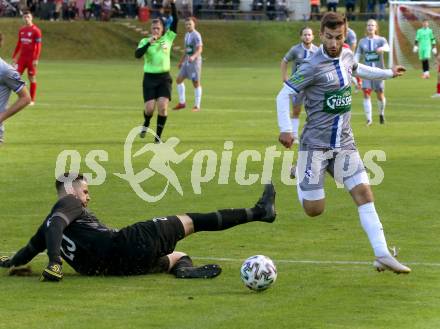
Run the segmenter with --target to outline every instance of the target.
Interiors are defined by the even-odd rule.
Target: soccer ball
[[[277,277],[277,270],[272,260],[264,255],[256,255],[251,257],[250,257],[244,261],[241,267],[240,275],[242,280],[247,287],[252,290],[257,291],[261,291],[265,290],[271,286],[275,281]]]

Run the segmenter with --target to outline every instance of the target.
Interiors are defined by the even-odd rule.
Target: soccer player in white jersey
[[[31,98],[23,80],[21,78],[19,73],[10,65],[0,58],[0,145],[4,144],[4,122],[9,118],[31,103]],[[12,91],[17,94],[18,98],[14,103],[9,106],[7,104]],[[0,47],[1,47],[3,40],[2,34],[0,32]]]
[[[365,65],[373,67],[384,68],[384,52],[389,52],[390,49],[387,40],[383,37],[379,36],[377,23],[374,19],[370,19],[367,21],[366,32],[366,36],[360,40],[355,54],[356,61],[358,62],[363,58]],[[379,114],[379,119],[381,124],[385,123],[384,115],[385,111],[386,101],[384,90],[385,85],[384,80],[380,81],[364,80],[362,83],[362,88],[364,96],[363,105],[368,127],[372,122],[372,113],[371,94],[373,89],[377,95]]]
[[[294,45],[290,49],[285,55],[281,61],[280,67],[281,71],[282,81],[288,80],[288,63],[292,61],[293,62],[292,69],[292,74],[294,74],[297,68],[303,61],[319,49],[312,43],[314,38],[313,31],[311,28],[306,26],[301,29],[300,32],[301,43]],[[298,142],[298,134],[299,126],[300,122],[299,117],[301,110],[301,106],[303,103],[303,93],[297,95],[292,98],[293,111],[292,112],[292,118],[291,120],[294,138],[296,143]]]
[[[202,58],[201,56],[203,48],[202,38],[200,34],[195,28],[195,17],[190,17],[185,19],[185,27],[187,31],[184,41],[185,45],[185,52],[178,65],[180,71],[176,80],[179,99],[179,103],[172,109],[179,110],[186,107],[185,90],[184,80],[188,79],[192,80],[195,96],[195,103],[192,112],[200,112],[202,92],[202,88],[200,83],[201,75]]]
[[[322,214],[325,204],[324,181],[326,171],[332,175],[337,183],[345,187],[351,195],[358,209],[361,224],[368,237],[375,256],[374,266],[379,271],[389,270],[399,273],[409,273],[411,269],[399,263],[389,252],[379,217],[375,209],[373,195],[365,169],[355,144],[350,124],[351,110],[351,78],[353,74],[369,80],[379,80],[396,77],[403,74],[404,68],[399,66],[387,70],[356,63],[353,52],[343,47],[346,34],[346,18],[339,13],[330,12],[324,15],[321,22],[320,35],[322,45],[316,53],[304,61],[295,73],[285,83],[277,98],[277,112],[280,131],[279,140],[285,147],[290,148],[293,142],[293,137],[289,114],[290,97],[303,91],[305,95],[305,107],[307,118],[301,137],[297,168],[297,189],[300,202],[306,214],[313,217]]]

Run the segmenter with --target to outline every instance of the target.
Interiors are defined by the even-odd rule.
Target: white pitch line
[[[101,105],[79,104],[64,104],[42,103],[38,103],[38,105],[50,107],[70,108],[87,109],[97,109],[120,110],[135,110],[139,109],[139,106],[128,106]],[[239,113],[266,113],[271,114],[275,111],[275,107],[271,106],[266,110],[240,110],[239,107],[234,109],[230,108],[207,108],[205,112],[207,113],[212,112],[223,112],[230,113],[228,112]],[[393,103],[389,102],[387,106],[406,107],[415,107],[411,104],[399,103]],[[423,114],[411,113],[413,114],[405,114],[405,117],[431,117],[431,115]],[[422,108],[430,108],[434,109],[434,105],[417,105],[417,107]],[[352,112],[352,116],[364,116],[364,113]],[[432,114],[432,117],[440,118],[440,114],[436,112]],[[214,98],[222,98],[220,97],[211,97]],[[140,107],[142,107],[141,103]]]
[[[309,260],[287,260],[279,259],[281,260],[274,259],[274,263],[297,264],[301,264],[324,265],[372,265],[373,261],[368,262],[366,261],[331,261]],[[230,258],[203,257],[191,256],[191,258],[199,260],[211,260],[215,261],[236,262],[241,262],[245,260]],[[413,262],[403,262],[406,264],[410,265],[425,266],[440,267],[440,263],[435,263]]]
[[[323,265],[372,265],[373,261],[368,262],[366,261],[339,261],[333,260],[326,261],[316,260],[305,260],[273,259],[275,263],[292,264],[300,264]],[[224,257],[205,257],[191,256],[192,259],[199,260],[208,260],[226,262],[243,262],[245,259],[228,258]],[[405,262],[405,264],[410,265],[422,266],[435,267],[440,267],[440,263],[411,262]],[[0,251],[0,255],[11,255],[15,254],[15,252]],[[46,253],[39,253],[36,257],[46,256]]]

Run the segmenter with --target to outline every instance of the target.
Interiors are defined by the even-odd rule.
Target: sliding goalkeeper
[[[427,79],[430,77],[429,68],[429,61],[431,57],[431,51],[435,55],[437,55],[436,40],[434,36],[433,32],[431,28],[429,28],[429,21],[425,18],[422,23],[422,28],[418,29],[416,34],[415,43],[413,50],[414,53],[418,53],[419,58],[422,63],[423,73],[421,78]]]

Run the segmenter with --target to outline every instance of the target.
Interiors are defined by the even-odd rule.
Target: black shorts
[[[169,98],[167,99],[171,100],[172,85],[172,79],[169,73],[168,72],[164,73],[144,73],[143,84],[143,92],[144,102],[162,97]]]
[[[170,216],[166,217],[161,217],[146,221],[136,223],[120,230],[117,239],[115,249],[115,255],[116,261],[106,274],[113,275],[137,275],[165,271],[169,266],[168,257],[163,257],[173,252],[178,241],[184,238],[185,234],[183,225],[179,219],[175,216]]]

